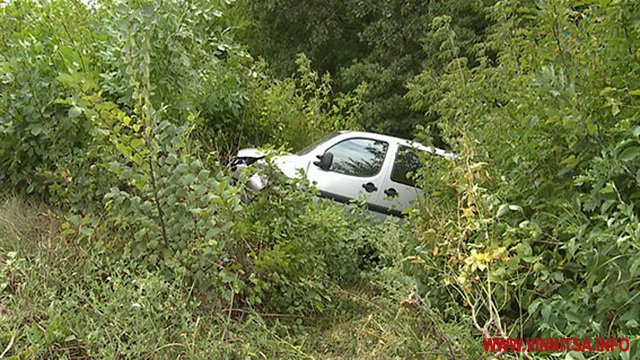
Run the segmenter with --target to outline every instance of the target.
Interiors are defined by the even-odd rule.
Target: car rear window
[[[405,146],[399,146],[395,159],[391,175],[391,180],[398,183],[411,186],[416,188],[415,178],[417,170],[419,170],[422,165],[417,154],[418,150]]]

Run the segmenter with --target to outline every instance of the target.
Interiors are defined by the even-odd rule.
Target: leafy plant
[[[436,212],[427,216],[417,239],[431,239],[415,255],[429,266],[413,270],[421,277],[439,273],[439,306],[454,314],[465,314],[484,336],[588,336],[595,333],[610,336],[636,334],[634,295],[638,277],[632,254],[638,245],[635,234],[637,183],[634,129],[639,125],[635,108],[638,99],[630,93],[638,84],[629,75],[638,70],[632,59],[638,46],[637,27],[632,26],[627,16],[639,12],[636,3],[575,5],[563,1],[528,7],[515,2],[500,2],[490,10],[495,22],[487,42],[478,47],[479,65],[473,66],[456,50],[455,32],[443,23],[436,23],[450,41],[450,63],[442,76],[426,70],[412,82],[408,96],[417,108],[441,115],[441,130],[461,156],[454,168],[434,174],[424,171],[425,188],[452,189],[430,193]],[[442,252],[446,256],[436,264],[429,259]],[[483,181],[470,174],[484,172]],[[496,61],[488,55],[496,51]]]

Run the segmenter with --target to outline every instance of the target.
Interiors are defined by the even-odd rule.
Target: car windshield
[[[312,151],[314,149],[320,144],[325,142],[330,139],[340,134],[341,133],[337,131],[332,133],[331,133],[313,142],[296,153],[298,155],[305,155]]]

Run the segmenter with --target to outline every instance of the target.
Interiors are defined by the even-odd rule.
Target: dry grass
[[[44,253],[56,257],[64,247],[68,246],[61,235],[60,227],[63,220],[61,215],[44,205],[16,195],[5,195],[0,198],[0,254],[5,254],[12,251],[23,253]]]

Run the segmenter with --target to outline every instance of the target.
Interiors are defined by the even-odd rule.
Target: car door
[[[329,146],[322,154],[327,153],[333,154],[333,160],[330,166],[326,171],[311,163],[307,171],[307,178],[313,182],[323,197],[330,198],[339,202],[346,203],[363,195],[371,209],[379,208],[381,190],[384,180],[384,169],[387,161],[389,146],[388,142],[366,137],[354,137],[343,139]]]
[[[387,171],[381,190],[381,205],[386,208],[389,213],[396,215],[400,215],[403,210],[412,206],[412,204],[420,195],[420,190],[416,186],[414,176],[421,165],[421,162],[418,155],[419,150],[404,145],[398,144],[394,146],[393,161],[390,171]]]

